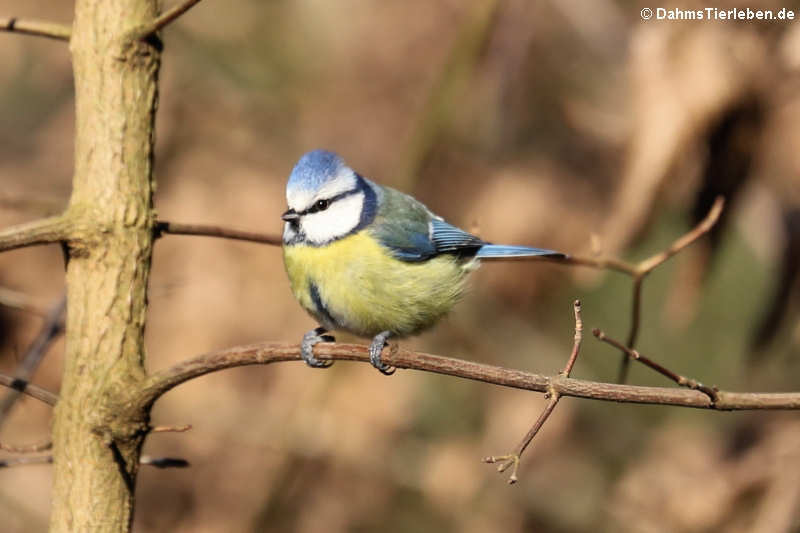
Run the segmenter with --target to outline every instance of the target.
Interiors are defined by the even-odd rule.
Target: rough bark
[[[122,420],[112,410],[126,390],[141,383],[145,376],[143,338],[146,308],[146,290],[150,267],[153,235],[152,182],[153,131],[156,106],[160,48],[154,39],[134,39],[130,30],[153,19],[157,13],[157,0],[76,0],[71,46],[75,79],[76,109],[75,168],[72,197],[67,212],[73,227],[68,238],[66,348],[64,377],[53,423],[54,485],[51,531],[128,531],[132,515],[134,489],[140,451],[148,423],[144,410]]]

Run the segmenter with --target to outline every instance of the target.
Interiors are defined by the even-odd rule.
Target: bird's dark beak
[[[294,222],[298,220],[299,219],[299,215],[293,210],[295,209],[290,209],[283,213],[281,217],[283,221],[290,222]]]

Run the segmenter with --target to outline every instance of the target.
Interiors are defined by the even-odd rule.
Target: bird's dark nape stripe
[[[374,190],[363,177],[356,173],[357,186],[356,190],[364,193],[364,200],[360,219],[359,223],[353,231],[355,232],[363,229],[373,221],[377,212],[377,196]]]
[[[317,285],[313,282],[309,282],[309,292],[313,303],[317,311],[328,323],[328,325],[336,325],[337,323],[324,303],[321,299]]]
[[[328,199],[329,204],[339,200],[353,195],[361,192],[360,188],[356,186],[356,188],[343,192],[332,197]],[[324,208],[320,208],[316,203],[296,214],[301,215],[312,214],[320,211]]]

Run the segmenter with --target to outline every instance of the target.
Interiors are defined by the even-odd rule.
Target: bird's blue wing
[[[395,218],[394,223],[380,229],[377,233],[382,244],[390,249],[395,257],[404,261],[415,262],[423,261],[442,254],[450,254],[471,256],[476,254],[486,243],[480,239],[441,220],[434,218],[428,218],[427,223],[411,222],[400,222]]]
[[[479,238],[456,227],[440,219],[432,219],[430,223],[431,231],[431,239],[436,249],[437,253],[449,253],[470,255],[474,254],[487,243]]]
[[[413,198],[394,189],[375,185],[379,188],[380,194],[378,210],[369,231],[384,246],[398,259],[410,262],[418,262],[426,260],[437,255],[436,247],[430,236],[430,228],[429,223],[434,217],[425,206]]]
[[[389,188],[382,187],[380,206],[370,230],[379,242],[391,251],[396,258],[410,262],[421,262],[442,254],[447,254],[484,259],[492,259],[539,256],[564,257],[564,254],[549,250],[519,246],[493,245],[436,217],[421,203],[409,196]]]
[[[485,242],[470,234],[441,220],[432,213],[421,203],[409,196],[389,188],[383,187],[378,212],[370,230],[383,246],[387,247],[397,259],[410,262],[420,262],[442,254],[455,254],[474,255]]]

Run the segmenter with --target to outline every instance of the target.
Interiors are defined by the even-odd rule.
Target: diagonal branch
[[[0,31],[12,32],[29,35],[38,36],[65,41],[69,41],[71,37],[71,26],[63,25],[58,23],[28,19],[20,19],[16,17],[2,17],[0,20]]]
[[[62,296],[48,314],[37,336],[33,341],[15,372],[14,379],[21,383],[27,383],[35,371],[53,341],[61,332],[63,328],[63,322],[62,318],[66,307],[66,296]],[[13,388],[0,402],[0,427],[11,408],[22,393],[19,389]]]
[[[49,217],[10,227],[0,231],[0,252],[29,246],[61,242],[67,240],[71,226],[68,218],[63,215]]]
[[[19,391],[25,394],[41,401],[49,405],[54,406],[58,399],[57,395],[47,390],[37,386],[4,374],[0,374],[0,386],[8,387]]]
[[[614,339],[607,336],[602,330],[595,328],[592,332],[597,339],[606,343],[618,349],[628,356],[628,358],[638,361],[651,369],[673,381],[680,386],[699,391],[707,395],[712,402],[716,402],[717,398],[717,389],[714,387],[709,387],[694,379],[678,374],[658,363],[642,355],[636,350],[628,347],[622,343]]]
[[[548,402],[534,424],[513,452],[506,455],[485,457],[483,461],[490,464],[499,463],[497,470],[501,473],[513,466],[512,472],[508,480],[509,485],[517,482],[517,470],[523,453],[553,412],[561,397],[559,391],[553,390],[545,394]],[[568,378],[580,352],[582,340],[583,324],[581,314],[581,303],[577,299],[573,304],[575,331],[572,351],[564,368],[559,375]]]
[[[45,306],[27,294],[5,287],[0,287],[0,306],[6,307],[33,314],[42,317],[46,317],[48,312]]]
[[[550,376],[441,356],[395,348],[385,350],[381,357],[386,363],[401,369],[413,369],[479,381],[502,386],[566,396],[621,402],[666,405],[723,410],[800,409],[800,393],[745,393],[718,391],[716,402],[712,402],[706,394],[695,390],[639,386],[578,380],[561,375]],[[300,360],[300,348],[298,344],[276,343],[260,343],[213,352],[193,358],[156,373],[147,378],[141,388],[131,392],[122,407],[139,411],[147,408],[168,391],[189,380],[224,369],[250,365],[266,365],[271,363]],[[321,343],[314,346],[314,355],[323,360],[340,360],[369,362],[368,346],[352,344]]]
[[[704,219],[691,230],[676,240],[666,249],[636,264],[636,272],[633,277],[633,289],[632,320],[627,344],[627,348],[633,349],[637,340],[641,321],[641,303],[642,283],[647,275],[670,258],[698,240],[708,232],[717,222],[723,210],[725,202],[723,196],[718,196]],[[627,353],[623,353],[619,369],[618,382],[622,383],[626,381],[631,359]]]
[[[144,39],[156,33],[174,21],[181,16],[195,5],[202,0],[185,0],[168,10],[147,24],[142,25],[134,29],[130,35],[134,39]]]

